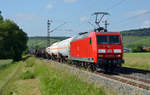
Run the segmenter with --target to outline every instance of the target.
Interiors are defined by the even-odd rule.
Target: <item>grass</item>
[[[8,64],[10,65],[6,65],[2,67],[0,67],[0,92],[2,88],[6,83],[7,83],[12,76],[15,71],[15,69],[17,65],[18,64]]]
[[[11,93],[14,93],[11,95],[41,95],[40,91],[38,87],[38,80],[36,79],[29,79],[27,80],[16,80],[18,81],[14,82],[14,85],[12,86],[14,86],[12,90],[11,89]]]
[[[11,63],[13,61],[10,59],[6,59],[8,60],[4,59],[1,59],[0,62],[0,67]]]
[[[34,62],[28,62],[28,59],[25,66],[26,67],[32,67],[34,64]]]
[[[3,84],[2,89],[0,91],[0,95],[41,95],[39,94],[40,92],[38,88],[38,83],[37,81],[39,80],[35,79],[35,78],[32,72],[33,68],[30,66],[26,66],[26,61],[19,61],[21,62],[17,62],[9,65],[8,67],[4,68],[7,72],[5,74],[5,71],[3,70],[0,75],[0,78],[5,78],[3,77],[8,76],[4,79],[0,81],[3,83],[6,83],[4,84]],[[30,62],[29,63],[30,65]]]
[[[10,95],[10,89],[9,91],[10,87],[12,87],[13,84],[20,72],[21,66],[21,64],[18,64],[21,62],[17,63],[10,64],[7,66],[2,68],[4,69],[1,69],[0,74],[0,83],[2,83],[1,86],[0,91],[0,95]]]
[[[146,70],[150,70],[150,53],[126,53],[124,54],[125,64],[122,66],[128,67],[142,69]]]
[[[35,66],[35,75],[40,78],[40,88],[42,95],[104,95],[104,93],[101,88],[97,88],[97,87],[91,84],[89,84],[78,79],[77,76],[73,75],[70,75],[72,74],[62,69],[59,69],[59,68],[43,62],[41,62],[37,60],[36,62],[37,64]]]
[[[96,85],[90,84],[82,80],[78,79],[76,75],[74,75],[64,70],[66,69],[61,69],[45,62],[39,59],[32,57],[31,57],[26,60],[11,64],[6,67],[2,70],[0,68],[0,83],[4,83],[6,84],[1,87],[3,87],[1,91],[0,89],[0,95],[105,95],[102,89],[95,86]],[[28,65],[28,64],[32,64],[33,65]]]
[[[55,66],[51,64],[47,64],[47,63],[39,59],[32,57],[31,57],[26,60],[18,62],[12,64],[8,64],[1,67],[0,68],[0,95],[105,95],[103,88],[100,88],[94,85],[95,84],[87,83],[87,82],[80,79],[75,75],[73,75],[69,72],[68,72],[64,69],[59,69],[61,68]],[[150,53],[126,53],[125,52],[124,57],[126,63],[123,66],[134,68],[138,68],[148,70],[150,70]],[[86,79],[85,77],[82,79]]]
[[[20,77],[20,78],[24,80],[25,79],[34,79],[35,78],[34,74],[30,71],[27,71],[23,73]]]

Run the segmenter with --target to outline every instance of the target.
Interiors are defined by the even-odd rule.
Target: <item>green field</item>
[[[42,48],[47,46],[47,38],[29,38],[29,40],[27,44],[29,48],[31,47],[35,47]],[[49,40],[51,41],[50,45],[51,44],[55,42],[59,41],[60,40],[53,39]]]
[[[105,95],[103,90],[101,90],[103,89],[95,86],[95,85],[88,83],[87,83],[82,80],[78,79],[76,75],[73,75],[69,72],[63,69],[61,69],[51,64],[48,64],[41,60],[33,57],[31,57],[26,60],[27,61],[22,61],[15,63],[11,64],[8,66],[3,68],[2,71],[0,68],[0,87],[1,85],[0,91],[0,95]]]
[[[150,37],[148,36],[141,36],[143,37],[137,36],[123,36],[123,43],[124,47],[128,48],[132,48],[136,46],[136,45],[149,46],[150,46]]]
[[[148,70],[150,70],[150,53],[125,53],[124,56],[125,64],[123,66],[127,67],[136,68]]]
[[[42,47],[47,47],[47,37],[30,37],[27,44],[29,48],[33,47],[44,48]],[[67,39],[69,37],[51,37],[50,41],[50,45],[51,44],[61,40]]]

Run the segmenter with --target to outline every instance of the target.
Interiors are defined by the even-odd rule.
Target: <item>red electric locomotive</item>
[[[82,62],[86,62],[92,64],[94,68],[93,69],[97,67],[101,67],[105,69],[106,71],[110,70],[111,72],[114,68],[115,67],[120,67],[123,62],[123,51],[122,38],[119,32],[92,32],[85,34],[84,34],[77,38],[72,41],[70,47],[70,56],[72,60],[76,60]]]

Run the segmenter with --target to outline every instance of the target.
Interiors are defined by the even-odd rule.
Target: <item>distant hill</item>
[[[136,46],[136,45],[149,46],[150,46],[150,28],[145,28],[143,29],[137,29],[131,30],[121,31],[121,33],[123,37],[123,41],[124,47],[128,48],[132,48]],[[38,47],[36,46],[41,47],[46,47],[47,45],[47,37],[30,37],[28,42],[28,46],[29,48],[32,47]],[[55,42],[69,38],[70,37],[51,37],[51,44]]]
[[[37,36],[39,37],[29,37],[28,43],[28,47],[31,48],[36,48],[34,47],[38,48],[36,47],[40,48],[47,47],[47,37],[41,37]],[[70,37],[51,37],[50,41],[50,45],[51,44],[55,42],[63,40],[68,38]]]
[[[131,30],[121,31],[121,33],[123,37],[123,41],[124,47],[131,48],[135,47],[136,45],[149,46],[150,46],[150,28],[146,28],[142,29],[137,29]]]
[[[125,36],[141,36],[139,37],[144,36],[150,36],[150,28],[142,28],[144,29],[139,29],[131,30],[121,31],[122,35]]]

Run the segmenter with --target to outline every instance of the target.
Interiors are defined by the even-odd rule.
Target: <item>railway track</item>
[[[150,71],[146,70],[137,69],[133,68],[121,67],[121,68],[112,73],[107,73],[106,75],[103,71],[99,72],[100,71],[93,72],[90,70],[89,69],[85,71],[87,71],[102,76],[115,80],[120,81],[120,82],[135,86],[143,89],[150,90]],[[78,68],[80,68],[79,66]]]
[[[98,75],[109,78],[115,80],[119,81],[123,83],[124,83],[137,87],[147,90],[149,90],[150,92],[150,80],[141,78],[137,78],[137,76],[133,76],[129,75],[121,74],[119,72],[109,73],[111,74],[107,73],[109,74],[104,74],[104,72],[94,72],[90,71],[90,72],[95,74]],[[88,71],[87,69],[86,71]]]
[[[120,83],[131,86],[131,89],[133,86],[133,88],[142,90],[145,93],[149,93],[147,94],[134,94],[137,95],[150,95],[150,81],[149,77],[145,79],[146,78],[135,76],[137,75],[136,73],[140,74],[140,76],[144,76],[148,74],[149,76],[150,72],[149,74],[150,71],[143,70],[131,68],[122,67],[124,68],[119,68],[121,69],[117,70],[113,73],[109,74],[105,74],[103,71],[93,72],[91,70],[87,69],[82,69],[83,71],[87,73],[94,74],[94,76],[98,77],[102,77],[108,79],[108,80],[117,81],[119,83]],[[72,69],[75,68],[79,69],[82,68],[75,65],[66,65],[70,67],[66,67],[69,68],[71,68],[71,69],[68,70],[74,70],[76,69]],[[52,61],[51,59],[52,64],[53,63],[59,64],[61,62]],[[94,81],[98,81],[97,78],[94,78]],[[122,69],[123,70],[125,70],[124,74],[123,72]],[[48,59],[47,62],[50,62]],[[65,64],[64,62],[63,64]],[[121,93],[120,95],[122,95]]]
[[[120,68],[117,72],[120,74],[124,75],[128,75],[132,77],[139,78],[137,79],[149,80],[150,82],[150,71],[146,70],[139,69],[124,67]]]

